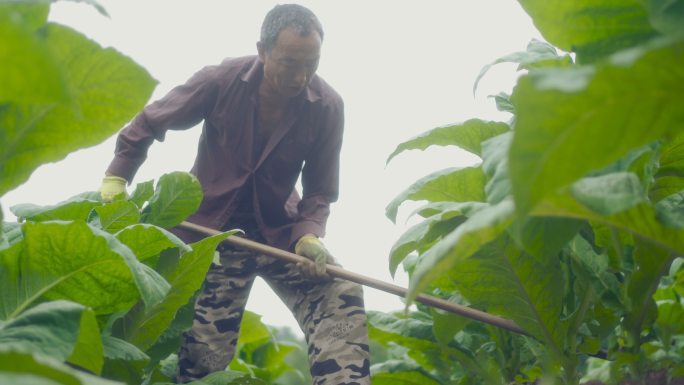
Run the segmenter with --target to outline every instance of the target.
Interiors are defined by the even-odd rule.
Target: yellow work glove
[[[103,202],[111,202],[115,196],[122,193],[126,195],[126,190],[127,180],[123,178],[116,176],[105,176],[102,181],[101,186],[99,190]]]
[[[326,264],[329,263],[335,264],[336,262],[321,240],[313,234],[306,234],[299,239],[295,246],[295,253],[305,257],[314,262],[312,263],[298,263],[297,266],[305,277],[318,280],[330,279],[326,272]]]

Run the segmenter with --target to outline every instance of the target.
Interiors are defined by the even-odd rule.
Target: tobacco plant
[[[391,251],[390,268],[393,275],[402,262],[410,275],[409,301],[424,290],[511,319],[527,332],[523,337],[481,326],[478,332],[469,331],[464,320],[446,336],[441,348],[459,350],[448,359],[457,365],[448,379],[416,358],[427,350],[410,339],[412,327],[419,319],[424,323],[421,344],[434,340],[440,329],[438,321],[410,313],[395,321],[395,333],[408,337],[396,340],[423,370],[439,383],[451,383],[464,372],[478,383],[532,382],[574,384],[594,378],[613,383],[629,379],[643,382],[655,373],[673,377],[682,375],[682,280],[681,257],[684,253],[684,104],[684,1],[606,1],[581,2],[520,0],[522,6],[548,42],[532,41],[524,52],[508,55],[483,68],[475,84],[491,65],[502,62],[518,62],[521,74],[510,96],[504,93],[494,96],[498,109],[512,113],[510,121],[496,122],[474,119],[433,129],[400,144],[387,160],[406,150],[452,145],[481,157],[481,164],[439,170],[415,182],[387,206],[387,216],[394,221],[404,201],[425,201],[414,213],[423,219],[400,236]],[[388,323],[384,317],[373,317],[373,327],[385,333]],[[484,338],[477,345],[463,345],[463,339]],[[483,348],[491,353],[483,360]]]

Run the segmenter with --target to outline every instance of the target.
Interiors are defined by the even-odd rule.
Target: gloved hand
[[[123,178],[116,176],[105,176],[102,181],[101,186],[99,190],[103,202],[111,202],[115,196],[122,193],[126,195],[126,190],[127,180]]]
[[[308,263],[301,262],[296,265],[305,277],[316,280],[324,280],[332,278],[326,273],[326,263],[336,264],[336,261],[324,245],[322,241],[312,234],[306,234],[299,239],[295,246],[295,253],[310,259],[313,263],[308,262]]]

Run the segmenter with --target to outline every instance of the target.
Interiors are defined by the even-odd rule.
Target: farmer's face
[[[276,44],[269,53],[258,44],[259,56],[264,65],[264,80],[267,84],[269,90],[280,96],[289,98],[298,95],[307,86],[317,69],[320,57],[321,45],[320,35],[315,31],[303,36],[290,27],[280,32]]]

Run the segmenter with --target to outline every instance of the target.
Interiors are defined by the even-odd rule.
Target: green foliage
[[[173,173],[164,177],[172,183],[159,183],[158,189],[170,189],[172,193],[155,192],[141,209],[133,201],[117,201],[105,204],[87,193],[52,206],[21,205],[11,208],[21,221],[11,230],[22,234],[8,239],[7,245],[0,250],[0,272],[3,295],[0,305],[0,340],[8,346],[39,353],[114,379],[139,384],[162,358],[149,355],[180,310],[193,299],[214,256],[218,243],[232,232],[224,233],[187,245],[167,230],[153,225],[138,223],[139,215],[119,214],[143,211],[158,212],[157,206],[167,208],[166,219],[170,223],[179,223],[191,207],[196,207],[202,198],[201,189],[194,178]],[[182,330],[189,326],[187,318]],[[174,350],[179,346],[176,339]]]
[[[3,296],[0,302],[0,343],[7,352],[31,352],[41,359],[54,359],[105,377],[130,384],[169,382],[175,370],[174,353],[178,350],[181,332],[187,329],[192,321],[192,305],[219,243],[234,231],[216,235],[188,245],[163,228],[135,221],[145,216],[118,215],[133,206],[137,212],[161,212],[157,206],[166,208],[165,219],[169,223],[180,223],[184,215],[202,199],[201,189],[193,177],[174,173],[163,176],[167,182],[157,184],[157,189],[170,188],[170,193],[148,190],[150,182],[141,183],[129,199],[103,204],[97,195],[82,194],[60,204],[45,206],[23,204],[11,208],[22,222],[2,227],[9,232],[18,232],[20,236],[7,237],[7,243],[0,251],[0,273]],[[273,383],[284,385],[306,381],[308,364],[292,367],[287,361],[294,351],[304,352],[305,348],[294,342],[276,342],[272,331],[253,313],[247,312],[243,318],[234,370],[213,375],[196,384],[250,384]],[[83,382],[73,382],[63,368],[54,369],[64,381],[52,379],[50,372],[36,369],[39,374],[25,374],[20,367],[0,371],[0,376],[13,380],[53,383],[110,383],[96,377],[83,377]],[[143,196],[148,197],[141,208],[134,201]],[[29,366],[33,365],[30,356],[22,358]]]
[[[241,323],[241,331],[237,346],[236,358],[230,364],[229,368],[234,371],[247,373],[264,381],[264,383],[282,385],[309,383],[313,380],[309,374],[308,356],[306,352],[306,345],[291,337],[282,336],[276,339],[274,335],[275,330],[263,324],[260,316],[247,311],[243,316]],[[288,360],[299,353],[300,357],[299,363]]]
[[[433,173],[419,180],[395,198],[386,208],[386,214],[393,222],[396,218],[398,208],[401,203],[407,200],[428,200],[434,202],[465,201],[484,201],[484,175],[481,168],[477,167],[469,167],[465,168],[450,168]]]
[[[509,130],[508,124],[497,122],[488,122],[477,119],[473,119],[460,124],[449,125],[433,129],[399,145],[388,158],[387,163],[395,156],[400,153],[407,150],[418,149],[423,150],[430,146],[437,145],[443,146],[452,145],[457,146],[467,151],[477,155],[481,155],[481,143],[490,138]]]
[[[547,41],[565,51],[576,53],[580,62],[593,62],[605,57],[622,49],[628,48],[647,41],[658,34],[649,21],[649,13],[642,4],[656,1],[627,0],[623,1],[603,0],[585,0],[569,2],[559,0],[555,1],[533,0],[519,0],[520,4],[532,18],[535,25]]]
[[[179,172],[163,175],[159,180],[157,186],[150,200],[150,204],[143,210],[142,217],[142,222],[153,224],[162,227],[173,227],[177,225],[185,218],[196,211],[201,201],[202,195],[202,191],[199,182],[192,174]],[[136,196],[143,194],[136,194]]]
[[[574,384],[596,378],[613,384],[626,379],[641,380],[657,370],[669,376],[682,376],[682,327],[681,257],[684,253],[684,177],[681,92],[684,87],[684,1],[535,1],[519,0],[549,43],[532,41],[525,51],[505,56],[484,67],[474,86],[493,64],[515,62],[524,71],[511,95],[496,95],[497,107],[514,115],[508,123],[472,121],[436,128],[397,146],[390,159],[406,150],[453,144],[482,158],[482,165],[460,170],[440,171],[418,181],[387,205],[387,217],[395,222],[400,205],[407,200],[427,201],[417,212],[425,219],[412,227],[395,243],[390,256],[390,269],[393,275],[401,262],[410,275],[409,302],[420,292],[427,292],[513,320],[528,333],[513,339],[509,332],[491,332],[490,327],[457,320],[447,321],[438,313],[410,313],[390,322],[376,314],[370,318],[373,337],[385,343],[394,356],[412,358],[417,365],[392,366],[391,375],[429,375],[440,383],[455,383],[453,378],[418,371],[443,358],[421,356],[435,341],[471,352],[449,372],[463,383],[504,383],[543,380],[551,383]],[[488,366],[481,360],[468,361],[477,355],[462,342],[476,338],[497,361]],[[454,186],[432,182],[465,170],[481,170],[478,178],[453,179]],[[476,190],[484,195],[462,193]],[[608,357],[609,361],[588,356]],[[450,190],[435,191],[436,186]]]
[[[122,382],[114,381],[95,376],[73,368],[61,362],[60,360],[24,349],[18,348],[7,348],[3,346],[0,349],[0,379],[3,383],[21,385],[53,385],[57,384],[72,385],[122,385]]]
[[[564,186],[594,170],[607,166],[621,158],[630,150],[683,131],[684,113],[677,101],[684,86],[684,68],[680,65],[684,58],[684,41],[674,41],[633,48],[596,65],[533,71],[519,80],[511,98],[516,110],[516,127],[510,157],[510,173],[517,209],[522,213],[530,210],[548,195],[552,195]]]
[[[5,348],[26,348],[69,363],[99,374],[103,364],[103,347],[99,337],[99,332],[94,312],[82,305],[68,301],[58,300],[40,304],[9,320],[0,327],[0,341]]]
[[[111,48],[102,48],[82,34],[68,27],[46,21],[50,3],[42,2],[36,3],[6,2],[0,5],[0,39],[3,43],[0,53],[0,81],[3,85],[0,95],[0,171],[4,177],[0,180],[0,195],[25,182],[33,171],[43,163],[60,160],[72,151],[99,143],[119,129],[135,113],[144,106],[153,89],[155,82],[147,72],[129,58]]]

